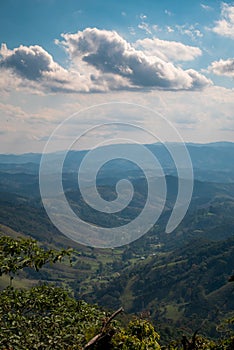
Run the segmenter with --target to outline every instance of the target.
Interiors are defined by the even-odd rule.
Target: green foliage
[[[169,326],[175,330],[181,328],[186,324],[186,328],[191,333],[200,326],[204,319],[208,320],[203,327],[203,333],[213,337],[219,337],[216,326],[221,320],[231,317],[234,309],[233,288],[232,282],[227,282],[232,272],[234,261],[234,236],[224,241],[212,242],[205,240],[195,240],[172,253],[160,252],[142,261],[138,261],[122,271],[120,275],[114,277],[106,284],[96,283],[95,293],[90,293],[90,302],[98,302],[111,308],[121,305],[129,312],[136,313],[142,312],[142,307],[150,311],[151,317],[157,327],[160,327],[160,333],[166,335],[164,329]],[[176,336],[175,332],[167,332],[168,340]]]
[[[45,263],[59,261],[66,255],[65,250],[61,252],[43,249],[33,240],[12,240],[8,237],[0,239],[0,274],[6,274],[12,277],[25,268],[31,268],[23,276],[64,282],[73,287],[75,294],[80,298],[83,294],[89,301],[102,303],[106,307],[118,308],[121,304],[130,312],[141,312],[143,308],[150,311],[150,315],[161,335],[161,341],[165,349],[186,349],[181,340],[182,334],[177,335],[175,330],[186,326],[186,332],[191,333],[206,319],[201,333],[221,337],[217,342],[198,336],[194,344],[193,349],[234,350],[233,327],[233,311],[234,307],[233,288],[227,280],[233,272],[234,256],[233,245],[234,221],[233,217],[234,203],[233,164],[228,157],[215,157],[228,160],[229,172],[218,173],[216,164],[207,164],[208,155],[205,155],[205,167],[210,170],[205,174],[195,169],[195,173],[203,180],[209,178],[213,181],[221,176],[223,182],[233,182],[228,184],[220,183],[195,182],[193,199],[188,213],[181,224],[172,235],[166,235],[164,228],[170,210],[174,204],[177,193],[177,179],[170,176],[166,178],[168,191],[166,209],[158,223],[149,233],[126,248],[116,250],[112,252],[84,249],[80,255],[73,254],[74,268],[68,266],[50,269],[48,267],[40,274],[36,273]],[[54,286],[39,286],[25,291],[8,288],[0,293],[0,349],[80,349],[99,332],[107,315],[102,311],[83,302],[78,302],[61,289]],[[64,247],[70,244],[69,240],[58,232],[49,219],[40,202],[37,170],[31,165],[11,165],[12,169],[6,172],[1,171],[0,182],[0,211],[1,223],[25,234],[33,236],[45,244],[55,247]],[[70,170],[63,178],[67,197],[74,210],[89,221],[108,227],[126,223],[137,215],[144,205],[146,188],[139,175],[133,172],[135,194],[130,206],[120,215],[101,215],[85,206],[80,196],[79,191],[75,191],[77,179]],[[90,349],[151,349],[158,346],[158,338],[150,324],[141,320],[134,320],[125,329],[115,321],[109,325],[103,338]],[[108,200],[116,198],[115,186],[117,178],[123,178],[114,170],[108,179],[104,176],[98,187],[102,196]],[[180,338],[168,346],[169,339]],[[232,317],[229,322],[224,320]],[[189,344],[193,339],[188,338]],[[143,255],[145,261],[140,260]]]
[[[113,346],[114,344],[114,349],[129,350],[156,350],[160,349],[160,345],[158,343],[159,338],[159,334],[155,331],[153,326],[149,322],[145,320],[136,320],[130,322],[126,330],[122,329],[120,332],[115,334],[112,340]]]
[[[2,236],[0,239],[0,275],[4,274],[8,274],[11,278],[19,271],[27,267],[34,268],[37,272],[44,265],[47,263],[54,263],[58,261],[61,261],[64,256],[69,256],[72,250],[70,249],[58,251],[50,249],[51,250],[46,250],[40,247],[36,241],[32,239],[26,239],[22,238],[16,239],[6,236]]]
[[[103,317],[106,315],[94,307],[88,305],[84,302],[76,300],[68,295],[66,291],[61,288],[53,286],[42,285],[26,290],[19,290],[9,287],[0,293],[0,345],[1,349],[25,350],[32,349],[80,349],[88,340],[101,326]],[[37,242],[31,239],[14,239],[3,235],[0,239],[0,275],[7,274],[11,276],[15,274],[26,267],[31,267],[37,271],[45,264],[49,262],[54,263],[61,260],[64,256],[70,255],[71,249],[58,251],[52,250],[46,250],[38,246]]]
[[[84,344],[97,332],[101,326],[103,317],[105,317],[105,313],[100,311],[96,307],[90,306],[84,302],[76,300],[68,295],[68,293],[61,288],[43,285],[32,288],[29,290],[16,290],[10,287],[0,293],[0,349],[26,350],[31,349],[45,349],[49,350],[66,349],[81,349]]]
[[[206,338],[201,336],[197,336],[194,342],[189,340],[183,341],[172,341],[169,345],[162,348],[164,350],[233,350],[234,346],[234,337],[232,337],[225,339],[220,339],[216,341],[212,340]]]
[[[0,350],[70,350],[74,349],[81,350],[87,349],[94,350],[184,350],[232,350],[234,346],[233,332],[229,327],[233,325],[233,317],[219,326],[223,329],[228,326],[225,337],[215,342],[200,336],[193,336],[191,341],[184,337],[179,341],[170,344],[161,348],[159,344],[159,335],[150,322],[140,319],[131,320],[127,327],[122,327],[118,321],[112,320],[114,316],[108,318],[107,313],[94,306],[89,305],[83,301],[79,301],[72,297],[63,288],[51,285],[41,285],[25,290],[20,290],[8,287],[0,293]],[[26,267],[31,267],[37,271],[46,263],[59,261],[71,251],[47,251],[37,245],[37,241],[21,239],[14,239],[7,237],[1,237],[0,242],[1,251],[0,256],[0,268],[1,274],[14,274]]]
[[[9,287],[4,290],[0,293],[0,349],[12,349],[16,350],[41,349],[53,350],[60,349],[83,349],[85,345],[91,339],[102,329],[103,325],[106,321],[106,313],[93,306],[91,306],[82,301],[78,301],[70,296],[64,289],[51,285],[40,285],[27,290],[19,290]],[[45,264],[49,262],[54,263],[61,260],[64,256],[70,254],[69,250],[56,251],[50,250],[47,251],[39,246],[36,241],[29,239],[14,239],[3,235],[0,239],[0,274],[13,275],[26,267],[31,267],[37,271]],[[124,330],[119,327],[114,327],[112,322],[105,330],[105,333],[100,342],[94,344],[95,349],[128,349],[132,343],[132,349],[160,349],[157,343],[158,335],[151,325],[145,322],[136,321],[129,324],[129,325],[124,335]],[[118,346],[115,341],[115,345],[111,345],[111,338],[115,334],[123,338]]]

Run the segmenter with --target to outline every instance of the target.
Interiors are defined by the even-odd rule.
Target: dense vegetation
[[[122,309],[110,316],[106,312],[94,306],[89,305],[83,301],[77,300],[62,288],[51,285],[38,285],[27,290],[23,289],[16,289],[11,285],[0,292],[0,328],[0,343],[1,349],[9,350],[48,349],[76,349],[119,350],[160,350],[160,337],[150,322],[144,319],[131,320],[127,326],[122,326],[120,321],[114,321],[114,316],[120,313]],[[9,274],[12,279],[16,272],[28,267],[37,270],[48,262],[54,262],[70,254],[70,250],[55,251],[42,249],[36,242],[29,239],[18,239],[2,236],[0,240],[1,253],[0,262],[1,274]],[[165,349],[215,349],[232,350],[234,343],[234,338],[229,332],[227,337],[216,342],[197,336],[196,331],[191,340],[184,335],[180,341],[175,341],[163,347]],[[230,322],[234,322],[233,318]]]
[[[62,235],[51,223],[41,203],[38,180],[40,155],[0,156],[0,202],[1,265],[0,290],[2,349],[56,349],[82,349],[94,336],[99,334],[98,341],[90,345],[90,349],[157,349],[160,343],[161,349],[232,349],[231,330],[234,313],[234,284],[228,281],[234,274],[234,222],[233,144],[188,146],[194,162],[196,179],[193,196],[189,211],[180,225],[172,234],[165,234],[165,226],[176,199],[178,183],[170,158],[156,145],[152,145],[168,174],[166,178],[168,191],[165,209],[157,223],[145,236],[129,245],[113,249],[96,249],[79,245]],[[70,153],[64,165],[63,184],[67,198],[75,212],[85,220],[107,227],[126,223],[141,211],[146,199],[147,184],[140,171],[123,161],[117,164],[111,162],[98,173],[98,189],[103,198],[110,201],[116,197],[115,185],[118,180],[127,177],[134,185],[134,196],[127,209],[112,215],[97,212],[86,206],[78,190],[76,167],[84,154]],[[112,313],[122,307],[126,311],[108,322]],[[10,348],[9,337],[15,342]],[[51,164],[57,159],[52,156]],[[67,246],[74,249],[67,252]],[[55,299],[60,306],[56,308]],[[112,176],[108,176],[110,169]]]
[[[233,289],[227,282],[229,277],[234,271],[233,251],[234,219],[233,215],[234,205],[232,184],[225,185],[196,184],[201,188],[194,191],[196,196],[193,206],[181,224],[173,234],[166,235],[162,228],[167,219],[167,210],[163,215],[156,226],[145,236],[130,245],[118,249],[108,250],[85,248],[73,243],[59,233],[50,222],[39,202],[36,198],[30,198],[8,193],[0,199],[1,204],[0,211],[1,221],[7,226],[1,226],[0,230],[5,234],[10,234],[9,226],[18,232],[23,232],[40,240],[43,245],[52,249],[66,247],[72,245],[75,249],[71,256],[72,266],[67,263],[62,265],[48,266],[37,273],[26,269],[20,279],[15,279],[18,286],[30,286],[35,284],[38,279],[55,283],[59,283],[73,290],[75,297],[113,309],[123,306],[127,312],[139,314],[145,310],[150,314],[150,318],[165,339],[169,340],[181,333],[181,328],[186,324],[187,332],[192,333],[204,319],[203,332],[211,337],[219,337],[216,327],[222,320],[233,315],[234,306]],[[5,286],[7,281],[3,280],[0,285]],[[10,232],[15,238],[19,233]]]

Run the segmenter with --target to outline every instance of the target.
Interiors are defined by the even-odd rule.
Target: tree
[[[159,338],[159,334],[155,330],[153,326],[146,320],[140,320],[136,319],[136,320],[130,322],[127,329],[123,329],[119,332],[114,335],[112,341],[115,350],[159,350],[160,346],[158,343]]]
[[[89,305],[82,301],[78,301],[73,298],[62,288],[51,285],[40,285],[26,290],[15,289],[11,285],[0,293],[0,348],[6,350],[46,349],[50,350],[63,349],[81,349],[93,334],[97,332],[102,323],[102,319],[107,315],[96,308]],[[27,267],[39,271],[41,267],[47,263],[54,263],[71,254],[71,249],[56,251],[58,250],[47,250],[39,246],[35,240],[22,238],[16,239],[3,235],[0,239],[0,275],[6,274],[10,276],[11,281],[18,272]]]
[[[151,325],[131,322],[126,332],[117,322],[111,322],[117,313],[108,318],[106,312],[84,302],[75,299],[63,288],[52,285],[41,285],[28,289],[14,289],[11,284],[0,293],[0,348],[6,350],[23,350],[34,349],[38,350],[83,349],[88,347],[97,350],[110,349],[128,349],[128,344],[132,344],[132,349],[141,343],[151,344],[154,340],[158,339]],[[16,239],[3,235],[0,239],[0,275],[9,275],[11,281],[18,272],[27,267],[39,271],[42,266],[49,262],[54,263],[71,254],[71,250],[47,250],[39,246],[35,240],[22,238]],[[138,349],[160,349],[150,345],[150,347],[141,347]],[[124,336],[124,340],[117,344],[115,340]],[[112,344],[112,339],[115,334],[116,337]],[[91,339],[96,339],[94,343]]]
[[[85,302],[74,298],[63,288],[51,285],[40,285],[27,289],[16,289],[11,286],[0,292],[0,350],[7,350],[87,350],[158,350],[162,349],[169,350],[234,350],[234,339],[232,329],[226,338],[213,341],[200,336],[195,332],[191,340],[184,336],[182,340],[172,343],[161,348],[159,344],[159,335],[149,321],[135,318],[124,328],[119,321],[113,319],[122,311],[122,307],[111,315],[107,311],[101,310],[97,306],[89,305]],[[0,275],[7,274],[12,279],[15,274],[26,267],[30,267],[37,271],[46,263],[60,261],[64,257],[71,254],[71,250],[47,250],[40,247],[36,241],[29,239],[14,239],[5,236],[0,238]],[[228,326],[233,325],[234,320],[232,317],[228,322]]]
[[[14,239],[8,236],[0,236],[0,276],[6,274],[10,276],[10,284],[15,275],[21,270],[27,267],[32,268],[37,271],[44,265],[48,263],[54,263],[61,260],[66,256],[70,256],[72,249],[64,249],[59,251],[51,249],[47,250],[39,246],[37,242],[31,238],[27,239],[24,238]]]

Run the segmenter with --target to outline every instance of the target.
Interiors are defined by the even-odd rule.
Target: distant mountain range
[[[216,142],[218,143],[200,144],[186,144],[189,153],[192,161],[195,178],[202,181],[223,182],[234,182],[234,143],[228,142]],[[41,154],[35,153],[29,153],[20,155],[6,154],[0,155],[0,171],[18,173],[22,172],[27,173],[37,174],[39,170],[39,166],[41,158]],[[176,168],[173,160],[165,145],[158,143],[145,146],[152,152],[159,162],[167,175],[176,175]],[[133,172],[134,177],[138,177],[139,167],[128,161],[119,159],[108,163],[100,172],[100,176],[109,177],[109,171],[115,174],[123,174]],[[85,150],[83,151],[69,151],[66,156],[64,164],[64,172],[77,172],[77,168],[80,164],[85,155],[90,151]],[[110,153],[114,150],[122,149],[127,154],[129,147],[134,149],[134,145],[128,144],[122,144],[118,145],[112,145],[103,147],[104,154]],[[65,152],[55,152],[48,156],[49,167],[48,165],[48,172],[53,171],[54,165],[57,161],[58,157]],[[170,147],[176,148],[179,144],[170,144]],[[145,164],[150,170],[151,164]]]

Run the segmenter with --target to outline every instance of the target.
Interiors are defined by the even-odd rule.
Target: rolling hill
[[[204,332],[211,336],[217,336],[217,324],[234,313],[233,284],[228,283],[228,277],[234,273],[234,158],[234,143],[218,143],[206,145],[189,144],[188,148],[193,161],[195,177],[193,197],[187,213],[183,220],[173,233],[165,234],[165,227],[177,196],[178,182],[173,164],[166,150],[159,145],[148,145],[162,162],[166,173],[167,193],[165,208],[157,223],[141,238],[128,245],[113,249],[99,249],[81,246],[61,234],[48,218],[40,197],[38,172],[41,154],[11,155],[0,155],[0,234],[6,234],[15,237],[20,235],[37,239],[41,245],[54,248],[73,247],[74,251],[72,256],[73,264],[47,266],[38,274],[27,271],[16,280],[19,286],[33,285],[41,281],[51,281],[57,284],[61,284],[72,290],[75,296],[111,308],[116,308],[121,305],[130,313],[146,313],[165,337],[172,338],[175,331],[179,332],[182,326],[191,332],[202,324]],[[116,183],[123,178],[131,179],[134,189],[134,196],[126,209],[113,214],[101,213],[91,208],[84,202],[77,184],[77,166],[87,152],[70,152],[64,165],[63,184],[67,200],[76,214],[86,221],[106,227],[126,224],[139,214],[144,206],[147,194],[147,183],[141,171],[126,161],[111,162],[100,170],[97,182],[99,194],[106,200],[116,199]],[[56,161],[56,154],[51,154],[51,164]],[[5,279],[0,286],[3,287],[8,283]],[[87,191],[91,191],[87,183]]]

